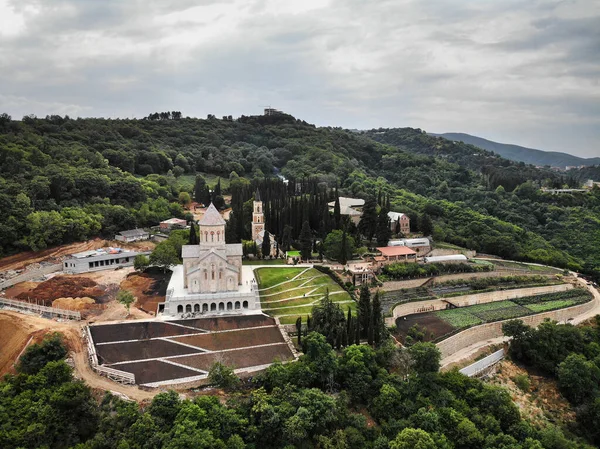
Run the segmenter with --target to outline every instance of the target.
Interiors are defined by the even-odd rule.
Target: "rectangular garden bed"
[[[251,329],[213,333],[191,336],[176,337],[174,340],[187,344],[210,350],[220,350],[246,347],[273,343],[284,342],[283,337],[278,327],[274,326],[269,328]]]

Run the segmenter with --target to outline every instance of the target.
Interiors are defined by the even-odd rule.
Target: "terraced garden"
[[[299,316],[305,317],[311,313],[312,307],[320,301],[328,290],[332,300],[340,305],[345,312],[349,308],[356,309],[356,303],[345,290],[340,287],[331,277],[313,268],[269,268],[255,269],[255,274],[259,287],[262,310],[269,315],[279,317],[282,324],[293,324]]]
[[[411,315],[396,319],[396,334],[402,338],[409,334],[412,326],[416,325],[423,331],[427,341],[438,341],[458,331],[484,323],[511,319],[572,306],[589,301],[592,297],[588,290],[578,288],[567,291],[538,295],[509,300],[500,301],[464,307]]]

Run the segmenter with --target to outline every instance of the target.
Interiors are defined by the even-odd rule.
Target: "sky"
[[[0,111],[19,119],[24,115],[66,114],[72,117],[143,117],[153,112],[177,110],[190,117],[257,115],[268,105],[317,125],[361,129],[410,126],[432,132],[464,132],[496,141],[552,151],[562,151],[584,157],[600,157],[600,0],[533,1],[529,0],[192,0],[0,0]]]

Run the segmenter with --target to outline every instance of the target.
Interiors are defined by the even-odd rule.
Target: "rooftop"
[[[133,237],[141,235],[145,235],[149,233],[148,232],[142,229],[138,228],[139,229],[129,230],[119,232],[119,234],[125,237]]]
[[[381,252],[383,256],[387,257],[391,257],[407,255],[413,255],[417,253],[409,248],[405,246],[395,246],[391,247],[387,247],[378,247],[377,250]]]
[[[357,198],[339,197],[340,208],[349,207],[360,207],[364,206],[365,200],[363,199]],[[327,204],[331,207],[335,207],[335,201],[333,201]]]
[[[170,219],[162,221],[161,223],[170,224],[187,224],[186,220],[177,218],[170,218]]]
[[[205,213],[199,223],[200,226],[214,226],[225,225],[225,221],[212,202],[207,209]]]

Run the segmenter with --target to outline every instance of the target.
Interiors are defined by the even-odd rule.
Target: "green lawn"
[[[298,316],[305,316],[310,314],[313,306],[321,300],[327,291],[332,292],[331,298],[333,302],[339,302],[345,313],[350,306],[353,310],[357,306],[348,293],[344,290],[330,277],[315,269],[295,268],[269,268],[263,267],[255,271],[260,290],[262,309],[272,316],[278,316],[284,324],[294,323]],[[301,273],[298,279],[293,279]]]
[[[268,288],[283,282],[288,281],[304,271],[307,268],[278,267],[276,268],[259,268],[254,271],[260,289]]]

